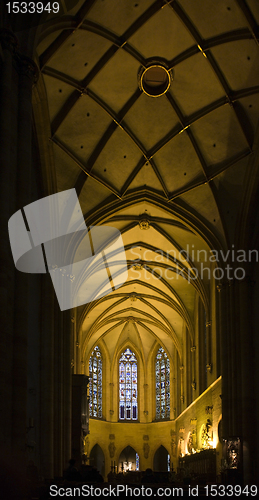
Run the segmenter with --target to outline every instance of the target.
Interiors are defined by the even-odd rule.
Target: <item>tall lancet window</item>
[[[101,352],[98,346],[96,346],[93,351],[90,358],[89,363],[89,416],[91,417],[102,418],[102,357]]]
[[[166,353],[162,347],[158,349],[155,361],[156,390],[156,419],[160,420],[170,418],[170,362],[168,357]]]
[[[133,421],[137,420],[138,416],[137,397],[137,360],[135,355],[128,347],[123,354],[122,352],[119,362],[119,419],[128,421],[133,420]]]

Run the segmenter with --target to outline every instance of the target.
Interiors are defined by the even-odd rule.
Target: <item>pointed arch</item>
[[[102,448],[97,442],[92,448],[90,454],[89,459],[90,457],[90,465],[91,465],[97,468],[97,469],[101,474],[103,477],[105,474],[105,456]]]
[[[154,454],[153,463],[153,467],[154,471],[161,472],[166,472],[171,469],[170,468],[170,455],[167,449],[162,445],[160,445]]]
[[[120,472],[125,471],[135,470],[139,470],[139,456],[136,450],[130,445],[128,445],[122,449],[119,456],[118,461],[119,466],[120,464]]]

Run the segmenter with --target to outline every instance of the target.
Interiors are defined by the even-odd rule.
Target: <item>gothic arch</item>
[[[153,467],[154,471],[163,472],[167,472],[168,470],[168,456],[169,454],[167,449],[162,445],[160,445],[155,452],[153,458]]]
[[[91,449],[90,455],[89,458],[90,465],[91,465],[97,468],[103,477],[104,477],[105,473],[105,456],[101,447],[97,442]]]

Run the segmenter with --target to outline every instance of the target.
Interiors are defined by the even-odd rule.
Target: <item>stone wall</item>
[[[163,422],[141,423],[134,423],[110,422],[99,420],[91,419],[89,424],[90,434],[86,437],[85,448],[85,452],[89,458],[92,449],[97,444],[100,446],[104,454],[105,464],[105,476],[111,471],[111,464],[118,466],[119,458],[122,451],[125,447],[130,446],[135,449],[140,458],[140,470],[144,470],[149,467],[153,468],[153,464],[154,456],[157,450],[161,445],[165,447],[176,470],[180,451],[180,438],[184,443],[183,448],[185,454],[187,451],[187,445],[190,434],[195,431],[197,437],[195,447],[202,448],[201,437],[201,432],[208,419],[210,420],[212,425],[209,431],[212,437],[213,445],[216,449],[217,453],[217,473],[219,472],[222,450],[221,444],[218,438],[218,425],[221,419],[221,378],[219,378],[200,396],[185,410],[181,414],[177,419]]]

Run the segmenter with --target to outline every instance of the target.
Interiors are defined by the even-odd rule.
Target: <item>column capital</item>
[[[11,30],[4,28],[2,29],[0,29],[0,42],[3,48],[6,49],[7,49],[13,53],[15,53],[17,49],[18,45],[18,40],[17,38]]]
[[[18,68],[20,75],[26,76],[30,79],[33,84],[36,84],[38,80],[39,76],[39,71],[38,67],[34,61],[30,58],[22,54],[21,54],[16,53],[16,60]]]

